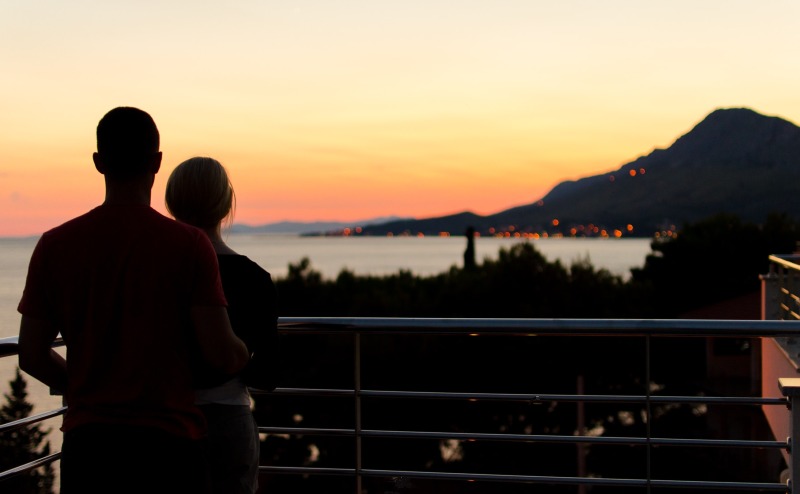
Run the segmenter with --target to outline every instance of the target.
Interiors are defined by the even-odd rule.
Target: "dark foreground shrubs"
[[[333,280],[323,279],[306,258],[291,266],[286,278],[277,280],[282,316],[524,318],[663,318],[758,289],[758,275],[767,271],[767,254],[791,252],[798,237],[796,225],[783,216],[772,217],[761,227],[722,215],[684,228],[673,239],[653,242],[653,254],[627,281],[583,260],[568,266],[547,260],[531,243],[520,243],[468,269],[455,266],[436,276],[420,277],[404,270],[389,276],[360,276],[344,270]],[[706,340],[686,338],[653,338],[650,347],[651,369],[647,380],[645,342],[641,337],[620,338],[552,336],[498,337],[494,336],[362,335],[360,344],[363,389],[540,394],[595,394],[644,395],[646,390],[663,395],[714,395],[706,383]],[[769,434],[759,411],[722,409],[712,406],[662,404],[647,410],[643,404],[589,403],[582,406],[570,401],[446,401],[380,398],[361,398],[363,429],[546,435],[592,434],[611,437],[646,436],[648,429],[657,437],[727,438],[732,429],[746,434],[736,439],[762,439]],[[364,468],[562,476],[592,475],[602,477],[645,478],[648,470],[645,448],[626,446],[584,446],[494,441],[417,440],[370,437],[362,440]],[[354,339],[347,335],[293,335],[282,340],[283,387],[353,389]],[[652,451],[652,473],[654,478],[767,482],[776,482],[781,459],[776,451],[713,451],[714,461],[708,459],[709,452],[662,448]],[[257,397],[256,414],[260,424],[285,427],[354,428],[354,397],[318,399],[266,395]],[[354,440],[346,436],[268,436],[261,445],[263,464],[353,468]],[[383,493],[578,492],[576,487],[424,481],[401,478],[365,479],[366,491]],[[264,492],[353,492],[353,480],[345,477],[263,476]],[[634,490],[594,487],[591,492],[639,492]],[[585,469],[579,471],[577,457],[585,458]]]

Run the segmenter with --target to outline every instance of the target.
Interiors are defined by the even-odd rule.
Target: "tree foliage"
[[[403,270],[387,276],[358,276],[347,270],[341,271],[335,280],[324,280],[306,258],[290,266],[287,278],[276,280],[281,300],[281,316],[420,317],[637,317],[645,314],[643,292],[634,290],[620,278],[603,269],[597,270],[587,260],[577,261],[567,268],[558,261],[550,262],[531,243],[523,242],[501,250],[497,260],[487,259],[476,266],[465,269],[454,266],[445,272],[434,276],[422,277]]]
[[[641,318],[674,317],[684,311],[758,289],[758,275],[767,272],[768,254],[791,252],[800,236],[798,225],[785,216],[772,216],[759,226],[727,214],[684,226],[674,238],[652,242],[653,253],[628,281],[582,259],[567,266],[558,261],[549,261],[528,241],[500,250],[498,257],[423,278],[405,270],[386,276],[361,276],[344,269],[334,280],[324,279],[307,258],[289,267],[288,277],[277,280],[282,316],[526,318]],[[362,385],[365,389],[574,394],[579,381],[586,394],[642,394],[645,387],[657,386],[663,394],[686,395],[710,393],[699,385],[705,373],[705,342],[696,338],[671,338],[652,345],[650,384],[645,374],[643,339],[623,338],[548,336],[505,338],[459,335],[363,335],[360,339]],[[368,428],[394,430],[476,431],[493,433],[644,435],[646,411],[639,405],[587,404],[581,432],[574,403],[438,402],[365,398],[362,405]],[[575,448],[548,445],[445,441],[396,441],[376,438],[363,440],[369,467],[575,476]],[[354,341],[347,335],[318,334],[287,337],[282,344],[283,387],[347,389],[353,386]],[[258,422],[277,426],[352,427],[352,400],[329,398],[324,407],[313,398],[256,397]],[[261,447],[265,462],[335,467],[350,467],[351,444],[342,438],[305,436],[291,440],[271,434]],[[585,451],[589,472],[601,476],[638,476],[645,467],[641,449],[587,446]],[[713,437],[710,415],[689,405],[655,407],[652,426],[667,436],[689,432],[694,437]],[[352,490],[313,478],[293,484],[287,476],[264,478],[266,490],[304,492]],[[700,479],[718,479],[732,473],[712,470],[704,460],[681,464],[682,473]],[[756,480],[753,471],[745,468],[733,472],[738,480]],[[529,486],[504,488],[503,492],[528,492]],[[397,485],[379,488],[403,491]],[[677,465],[683,462],[669,461],[658,465]]]
[[[757,291],[760,287],[759,275],[768,272],[768,255],[779,253],[793,252],[800,237],[800,226],[786,215],[770,215],[762,225],[746,222],[734,215],[720,214],[699,222],[685,225],[673,238],[654,240],[651,246],[653,253],[646,258],[645,266],[632,270],[632,283],[652,290],[652,302],[657,317],[675,317],[686,311]]]
[[[18,428],[0,434],[0,471],[4,471],[30,462],[50,454],[50,441],[44,441],[50,429],[43,429],[37,424],[30,426]],[[49,465],[25,474],[19,474],[0,483],[0,490],[5,493],[34,494],[49,494],[53,492],[54,474],[51,466]],[[10,393],[4,393],[6,402],[0,409],[0,423],[8,423],[28,417],[33,409],[33,405],[27,400],[27,384],[18,367],[15,378],[9,382],[10,388]]]

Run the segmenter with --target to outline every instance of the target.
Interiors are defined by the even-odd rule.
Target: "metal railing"
[[[28,427],[44,421],[53,418],[63,415],[66,411],[66,407],[60,407],[56,409],[47,411],[8,423],[0,424],[0,436],[21,428]],[[27,473],[38,468],[45,466],[59,460],[61,456],[60,451],[52,454],[44,456],[33,461],[15,467],[0,473],[0,487],[5,479],[18,475]],[[18,345],[18,337],[8,337],[6,338],[0,338],[0,358],[7,358],[16,357]],[[54,346],[62,346],[63,342],[59,339]]]
[[[657,488],[740,490],[800,493],[800,483],[763,482],[707,481],[654,478],[651,474],[651,453],[654,448],[676,446],[696,448],[750,448],[792,451],[798,429],[793,429],[791,438],[782,440],[706,439],[658,437],[650,429],[653,406],[664,403],[769,406],[790,407],[792,422],[800,425],[800,402],[795,403],[800,395],[800,381],[782,380],[780,384],[784,398],[764,398],[760,396],[664,396],[651,392],[650,357],[652,340],[658,338],[684,337],[691,338],[756,338],[800,335],[800,322],[782,321],[633,320],[557,319],[440,319],[366,318],[282,318],[278,326],[285,339],[305,335],[340,335],[352,339],[352,388],[279,388],[269,395],[291,399],[311,396],[352,400],[352,427],[332,428],[297,427],[272,427],[260,423],[259,431],[264,434],[335,436],[352,440],[352,467],[319,467],[296,465],[279,466],[261,465],[259,471],[268,474],[332,475],[353,477],[355,493],[363,493],[365,479],[388,478],[451,481],[472,481],[576,486],[580,489],[592,486],[616,486],[648,489]],[[403,338],[431,335],[449,336],[488,336],[506,338],[525,336],[642,338],[644,345],[645,381],[641,394],[527,393],[424,391],[364,388],[362,340],[365,336]],[[643,437],[614,437],[599,435],[528,434],[377,429],[364,427],[366,411],[362,401],[379,398],[441,402],[463,401],[476,402],[517,402],[534,403],[571,402],[583,404],[602,403],[635,403],[645,407],[647,430]],[[645,448],[647,473],[640,478],[603,478],[590,476],[503,474],[488,472],[465,472],[372,468],[365,459],[362,442],[376,438],[407,440],[450,440],[472,442],[530,443],[580,445],[625,445]],[[57,453],[33,463],[0,473],[0,486],[4,479],[59,459]],[[0,427],[0,431],[32,424],[64,412],[60,409]],[[15,354],[16,338],[0,339],[0,356]],[[791,479],[800,473],[800,466],[793,457],[789,466]]]
[[[364,428],[362,400],[373,398],[429,400],[508,401],[534,403],[559,402],[594,403],[643,403],[649,414],[651,405],[662,403],[742,404],[768,406],[788,406],[787,399],[731,396],[653,396],[647,386],[642,395],[535,394],[493,393],[431,392],[370,389],[362,387],[362,360],[361,339],[366,335],[387,335],[407,337],[414,335],[528,336],[535,335],[609,337],[641,337],[647,346],[646,371],[649,375],[649,346],[652,337],[760,337],[798,335],[800,324],[774,321],[611,320],[455,319],[376,319],[282,318],[282,326],[292,334],[347,334],[353,337],[353,389],[278,389],[272,394],[288,396],[327,396],[352,397],[355,427],[338,429],[287,427],[260,427],[261,433],[300,435],[320,434],[352,437],[355,443],[354,467],[332,468],[261,466],[263,472],[341,475],[352,475],[355,479],[355,492],[363,492],[362,480],[376,477],[505,482],[582,486],[661,487],[789,492],[788,485],[777,482],[739,482],[657,479],[650,476],[650,448],[665,446],[709,447],[713,446],[780,449],[789,450],[789,440],[718,440],[683,438],[662,438],[649,435],[637,438],[598,436],[509,434],[371,429]],[[365,466],[361,441],[369,438],[421,439],[471,441],[531,442],[557,444],[620,444],[646,447],[648,465],[646,478],[609,478],[527,475],[505,475],[489,473],[377,469]],[[788,395],[790,386],[788,382],[784,390]]]
[[[800,255],[770,255],[770,272],[768,276],[774,277],[778,292],[778,300],[779,314],[777,318],[785,320],[800,320],[800,277]]]

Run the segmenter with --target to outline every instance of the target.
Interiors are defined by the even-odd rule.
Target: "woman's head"
[[[166,185],[166,206],[169,212],[179,221],[204,229],[215,228],[227,217],[232,214],[235,204],[235,196],[225,168],[216,160],[206,157],[195,157],[185,161],[176,167],[171,174]]]

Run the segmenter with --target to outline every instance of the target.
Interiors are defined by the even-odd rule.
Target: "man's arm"
[[[59,331],[47,320],[33,318],[23,315],[21,321],[18,346],[19,350],[19,366],[24,371],[45,384],[58,391],[65,392],[67,387],[67,379],[66,360],[59,354],[52,349],[52,344]]]
[[[232,376],[242,370],[249,360],[249,354],[245,345],[234,333],[231,327],[226,308],[222,306],[196,306],[191,308],[191,316],[193,325],[200,348],[201,355],[210,366],[224,374]]]

